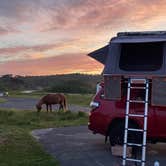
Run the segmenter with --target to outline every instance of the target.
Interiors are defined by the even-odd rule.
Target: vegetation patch
[[[73,93],[95,93],[96,85],[96,83],[102,80],[102,76],[100,75],[96,75],[76,74],[57,75],[43,76],[22,76],[16,75],[18,76],[14,76],[11,74],[7,74],[9,75],[3,75],[0,79],[0,87],[1,91],[14,91],[12,90],[21,91],[27,91],[41,90],[53,92]]]
[[[68,103],[76,105],[87,106],[88,107],[90,103],[90,101],[91,101],[93,96],[95,95],[93,94],[66,94],[67,99]]]
[[[34,139],[29,133],[34,129],[46,128],[53,127],[58,127],[78,125],[83,125],[87,124],[87,114],[83,113],[84,112],[73,113],[69,111],[67,112],[59,112],[51,113],[41,112],[39,113],[31,111],[16,111],[0,110],[0,124],[1,122],[0,130],[0,160],[1,166],[55,166],[59,166],[58,162],[49,155],[44,152],[42,148]]]
[[[8,100],[4,98],[0,98],[0,103],[8,102],[6,101]]]

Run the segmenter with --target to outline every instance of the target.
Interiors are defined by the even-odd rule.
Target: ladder
[[[146,146],[147,128],[147,123],[148,109],[148,105],[149,87],[149,81],[148,79],[134,78],[130,78],[128,79],[127,96],[126,106],[125,123],[124,139],[123,152],[123,160],[122,165],[125,166],[126,166],[128,160],[128,162],[133,162],[136,164],[140,164],[141,166],[145,166],[146,156]],[[127,157],[127,148],[128,146],[133,147],[137,147],[141,148],[141,159],[139,159],[132,157]],[[129,128],[129,119],[132,117],[142,118],[143,122],[143,129],[133,128]],[[129,132],[128,131],[140,134],[140,132],[141,132],[143,136],[142,139],[143,139],[141,144],[128,142],[128,136]],[[130,103],[142,103],[144,106],[144,113],[142,114],[136,114],[130,113]],[[144,89],[145,93],[145,97],[144,100],[135,100],[131,99],[131,93],[132,89]]]

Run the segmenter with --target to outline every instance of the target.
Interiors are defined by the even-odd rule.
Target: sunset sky
[[[166,0],[0,0],[0,75],[8,74],[21,75],[46,75],[55,74],[78,73],[101,73],[103,66],[87,56],[86,55],[90,52],[107,44],[111,37],[115,36],[117,32],[122,31],[161,30],[166,30]]]

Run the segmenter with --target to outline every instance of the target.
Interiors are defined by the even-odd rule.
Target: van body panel
[[[89,129],[95,133],[98,133],[106,136],[109,128],[114,119],[118,119],[123,120],[125,119],[126,101],[126,97],[122,97],[121,100],[117,101],[109,100],[105,99],[102,97],[104,93],[104,86],[102,86],[102,89],[96,95],[93,100],[94,101],[99,102],[99,107],[91,110],[91,112],[89,118]],[[148,140],[166,140],[166,107],[152,106],[150,102],[148,109],[148,117],[147,136]],[[135,103],[131,103],[130,106],[130,111],[131,113],[142,114],[144,113],[144,106],[143,104]],[[143,117],[142,119],[134,117],[130,118],[139,125],[139,128],[143,128]]]

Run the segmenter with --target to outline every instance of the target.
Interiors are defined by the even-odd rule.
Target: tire
[[[123,145],[124,133],[124,122],[120,122],[118,123],[117,123],[111,127],[111,128],[109,132],[109,139],[111,146],[119,145]]]
[[[123,145],[124,141],[124,128],[125,124],[124,121],[120,121],[118,122],[112,126],[109,132],[109,139],[111,146],[119,145]],[[128,142],[133,143],[141,144],[142,142],[142,134],[134,131],[130,132],[128,130]],[[142,151],[141,153],[141,149],[142,148],[134,146],[136,147],[132,147],[132,158],[139,159],[140,159],[141,155]],[[129,122],[129,128],[138,128],[138,126],[136,124],[132,123]],[[136,163],[135,164],[136,166],[140,166],[140,164]]]

